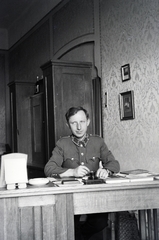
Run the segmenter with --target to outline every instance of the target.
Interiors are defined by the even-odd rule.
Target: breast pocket
[[[87,159],[87,162],[89,166],[89,169],[92,171],[97,171],[99,167],[100,157],[100,156],[96,154],[96,155],[89,156]]]
[[[100,157],[98,156],[92,156],[91,160],[94,162],[98,162],[99,164],[100,160]]]
[[[77,165],[79,161],[79,159],[77,154],[73,153],[70,152],[70,153],[65,154],[64,159],[64,161],[63,166],[68,167],[68,166],[72,168],[73,167],[77,166]]]

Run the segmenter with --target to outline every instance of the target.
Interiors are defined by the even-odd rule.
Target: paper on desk
[[[121,183],[136,182],[148,181],[152,181],[154,180],[154,176],[153,175],[149,173],[135,174],[128,174],[118,173],[111,176],[106,179],[106,183]]]
[[[129,174],[134,175],[139,175],[146,174],[144,175],[148,174],[146,175],[152,174],[149,170],[143,169],[132,169],[134,170],[121,171],[121,174],[131,175]]]
[[[47,177],[47,179],[51,182],[61,185],[62,184],[63,186],[62,181],[63,180],[74,180],[78,180],[78,182],[83,184],[82,179],[83,178],[69,177],[57,178],[51,177]],[[70,181],[70,185],[71,185],[71,181]]]

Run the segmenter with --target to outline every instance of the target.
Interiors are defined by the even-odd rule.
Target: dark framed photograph
[[[121,120],[125,120],[134,119],[135,118],[134,101],[134,91],[128,91],[126,92],[120,93],[119,96],[120,113],[120,118]]]
[[[126,81],[131,79],[130,72],[130,64],[125,64],[127,65],[123,65],[121,68],[121,75],[122,81]]]

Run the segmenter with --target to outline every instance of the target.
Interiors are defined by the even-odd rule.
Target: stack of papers
[[[123,183],[130,182],[130,181],[127,177],[118,175],[116,175],[118,174],[114,175],[110,177],[109,177],[104,181],[107,183]]]
[[[132,169],[134,170],[122,171],[121,174],[127,174],[125,175],[130,174],[138,175],[141,174],[151,174],[148,170],[144,169]]]
[[[106,179],[106,183],[116,183],[133,182],[150,181],[152,181],[154,180],[154,174],[153,174],[147,170],[141,169],[134,169],[136,170],[123,171],[125,172],[118,173]]]
[[[150,175],[152,176],[140,176],[128,175],[127,178],[128,178],[130,182],[146,181],[153,181],[154,180],[154,176]]]

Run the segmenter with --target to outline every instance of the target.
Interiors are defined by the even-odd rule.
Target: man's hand
[[[108,171],[105,169],[101,168],[100,167],[97,171],[96,175],[98,178],[105,179],[108,177]]]
[[[78,167],[74,169],[74,174],[72,174],[76,177],[82,177],[89,173],[90,171],[86,166],[82,165],[78,166]]]

